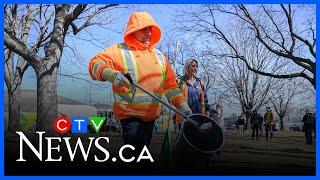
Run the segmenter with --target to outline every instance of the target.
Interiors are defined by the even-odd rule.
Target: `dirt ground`
[[[214,174],[229,175],[315,175],[316,159],[316,146],[314,142],[313,145],[306,145],[305,142],[304,132],[298,132],[280,131],[275,133],[273,139],[266,140],[265,136],[259,138],[259,140],[251,140],[251,132],[245,132],[242,136],[235,132],[225,132],[225,144],[219,156],[215,154],[214,170]],[[163,139],[163,135],[161,134],[154,133],[152,141],[150,145],[150,151],[157,157],[160,152]]]
[[[209,175],[315,175],[315,145],[305,145],[304,132],[277,132],[272,140],[266,141],[265,136],[259,140],[251,140],[251,134],[248,132],[243,135],[242,136],[235,132],[225,132],[225,144],[219,156],[215,155],[212,171]],[[155,159],[158,158],[161,148],[164,136],[162,133],[156,133],[155,131],[149,149]],[[5,152],[7,161],[6,165],[13,166],[13,163],[7,155],[11,153],[13,148],[15,152],[18,152],[18,139],[14,136],[6,136]],[[110,139],[109,145],[105,145],[109,147],[110,154],[116,154],[119,149],[122,145],[121,135],[119,133],[107,134]],[[99,136],[105,135],[106,134],[99,134]],[[10,171],[9,174],[15,173]],[[74,168],[78,168],[75,165]],[[183,175],[180,172],[179,175]]]
[[[267,142],[265,136],[259,138],[259,140],[251,140],[251,133],[246,131],[242,136],[235,132],[225,132],[225,143],[220,155],[215,156],[214,170],[215,174],[228,175],[315,175],[316,160],[315,155],[315,143],[312,145],[306,145],[304,134],[303,132],[291,132],[285,131],[283,132],[275,132],[274,138],[268,141]],[[150,148],[155,151],[159,148],[161,136],[155,135]]]
[[[247,133],[241,137],[238,133],[226,133],[226,141],[220,157],[218,157],[216,170],[218,174],[249,174],[284,175],[315,175],[315,165],[316,161],[315,154],[315,145],[305,145],[304,132],[277,132],[272,140],[266,141],[265,137],[261,138],[258,140],[251,140],[251,134]]]

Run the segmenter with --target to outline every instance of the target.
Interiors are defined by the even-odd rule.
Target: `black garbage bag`
[[[174,164],[174,168],[179,169],[192,169],[193,171],[198,170],[204,170],[207,165],[208,159],[210,159],[214,156],[215,152],[219,151],[223,147],[224,141],[224,137],[222,129],[215,121],[206,116],[199,114],[193,114],[189,118],[198,123],[196,124],[189,121],[185,121],[182,126],[181,131],[179,135],[175,141],[172,151],[173,158]],[[211,123],[211,127],[204,130],[198,127],[206,123]]]

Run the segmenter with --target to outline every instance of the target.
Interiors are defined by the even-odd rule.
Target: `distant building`
[[[111,105],[105,104],[98,103],[91,105],[94,106],[97,110],[97,115],[100,116],[104,116],[108,117],[106,116],[112,117],[113,115],[113,109]]]
[[[35,121],[37,109],[37,91],[35,90],[22,90],[21,93],[21,124],[23,129],[27,129],[33,126]],[[97,114],[97,108],[93,106],[85,104],[82,103],[62,96],[58,96],[58,115],[65,115],[70,117],[73,116],[96,116]],[[5,114],[5,130],[7,130],[8,126],[8,95],[6,92],[5,97],[5,104],[4,108]]]

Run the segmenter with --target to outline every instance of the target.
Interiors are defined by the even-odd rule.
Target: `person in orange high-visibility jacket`
[[[123,74],[129,73],[134,81],[160,98],[165,95],[172,105],[176,107],[179,112],[186,114],[191,114],[191,111],[184,96],[182,94],[176,82],[175,75],[166,57],[158,50],[154,48],[160,40],[161,34],[160,28],[148,12],[134,12],[129,19],[124,36],[124,43],[116,44],[94,56],[90,61],[89,66],[89,74],[93,80],[108,81],[113,84],[112,88],[115,100],[113,107],[115,117],[121,122],[123,133],[124,144],[130,144],[134,146],[136,153],[140,153],[145,144],[149,146],[152,137],[152,133],[154,126],[154,122],[160,115],[162,104],[161,104],[140,90],[132,88],[128,80]]]
[[[196,113],[200,114],[207,115],[208,104],[208,100],[205,88],[204,89],[204,84],[202,80],[196,76],[198,69],[198,61],[194,59],[189,59],[185,62],[184,69],[184,74],[178,81],[179,86],[182,91],[183,95],[186,97],[188,104],[192,111],[192,113]],[[180,116],[176,115],[176,124],[177,124],[179,129],[180,129],[182,120]]]

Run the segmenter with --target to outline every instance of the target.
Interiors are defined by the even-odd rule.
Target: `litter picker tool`
[[[199,130],[204,131],[211,129],[212,125],[209,121],[209,123],[205,123],[201,125],[197,122],[194,120],[190,118],[186,115],[180,112],[169,104],[164,101],[149,91],[132,80],[132,79],[129,73],[125,74],[125,76],[129,81],[134,88],[138,88],[139,89],[150,96],[150,97],[154,98],[154,99],[162,104],[177,114],[187,120],[187,122],[189,122],[196,126]]]

